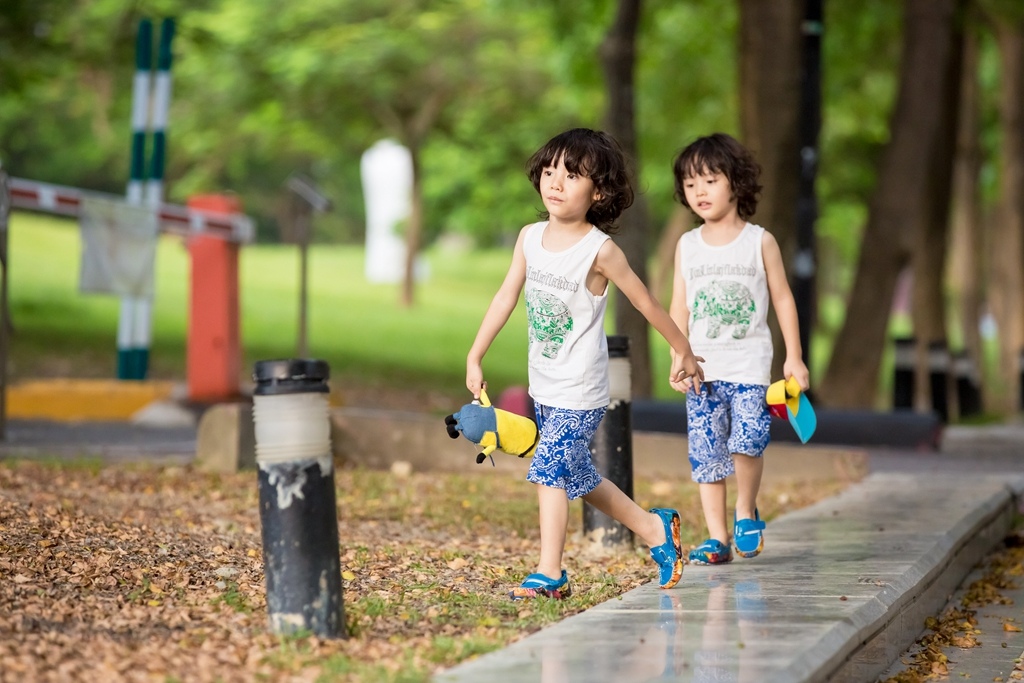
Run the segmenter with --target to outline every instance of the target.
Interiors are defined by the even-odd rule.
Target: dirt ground
[[[0,683],[88,681],[418,681],[475,654],[496,649],[548,624],[611,598],[655,578],[655,567],[644,550],[607,553],[584,547],[579,532],[581,509],[573,507],[566,567],[573,581],[574,595],[566,601],[509,602],[505,593],[534,568],[538,542],[534,491],[522,478],[476,469],[462,476],[337,470],[336,479],[346,639],[322,639],[311,635],[277,636],[268,631],[256,474],[213,475],[187,467],[105,466],[99,463],[0,460]],[[636,481],[635,497],[641,505],[678,507],[684,519],[684,544],[696,544],[704,537],[695,486],[685,481]],[[837,492],[846,482],[791,482],[762,490],[761,511],[768,519]]]

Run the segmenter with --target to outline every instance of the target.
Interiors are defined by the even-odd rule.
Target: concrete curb
[[[515,683],[544,680],[603,682],[626,681],[756,680],[771,683],[867,683],[874,680],[922,633],[924,618],[937,612],[980,557],[997,543],[1009,529],[1024,488],[1024,476],[968,475],[921,477],[916,474],[872,474],[838,496],[768,522],[766,552],[757,558],[714,567],[687,566],[681,584],[668,592],[649,584],[520,640],[505,649],[459,665],[434,677],[438,683],[491,680]]]
[[[933,504],[934,516],[921,506],[916,512],[939,527],[921,546],[920,550],[914,550],[916,535],[910,528],[896,547],[915,553],[915,560],[848,618],[835,624],[817,646],[808,651],[791,669],[780,673],[778,681],[824,681],[839,683],[859,683],[875,680],[921,633],[925,619],[938,613],[947,602],[948,598],[981,557],[998,544],[1012,528],[1017,502],[1024,493],[1024,478],[988,478],[988,485],[963,495],[964,479],[960,477],[914,481],[914,475],[871,475],[864,486],[869,507],[879,520],[889,519],[885,509],[894,510],[902,505],[892,505],[892,501],[906,495],[906,486],[913,486]],[[813,513],[805,510],[792,513],[794,518]],[[838,500],[822,503],[826,508],[843,502]],[[896,519],[883,524],[901,523]],[[853,495],[862,492],[856,486]]]

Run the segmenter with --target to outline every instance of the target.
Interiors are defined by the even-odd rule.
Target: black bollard
[[[958,417],[961,419],[981,414],[982,410],[982,403],[980,377],[973,359],[967,351],[961,351],[954,355],[953,360],[958,410]]]
[[[1024,350],[1020,350],[1018,354],[1018,410],[1024,411]]]
[[[943,423],[948,423],[950,419],[949,404],[950,384],[950,355],[945,341],[930,341],[928,348],[929,385],[930,389],[932,409],[937,413]]]
[[[591,443],[590,450],[595,465],[601,475],[615,484],[629,497],[633,499],[633,472],[631,406],[631,364],[629,358],[629,338],[625,336],[607,336],[609,362],[609,380],[610,402],[606,413]],[[585,502],[583,508],[583,533],[586,538],[607,547],[633,546],[633,533],[627,527]]]
[[[319,360],[272,360],[256,362],[254,373],[255,388],[253,402],[259,499],[270,630],[278,635],[307,631],[322,637],[346,637],[341,587],[338,531],[328,397],[329,366]]]
[[[915,368],[915,338],[898,338],[894,340],[894,365],[893,388],[893,408],[913,408]]]

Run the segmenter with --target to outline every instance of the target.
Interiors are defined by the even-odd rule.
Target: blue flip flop
[[[515,600],[531,599],[540,596],[559,600],[571,596],[571,590],[566,571],[562,570],[560,578],[556,580],[539,573],[534,573],[527,576],[520,586],[509,592],[510,599]]]

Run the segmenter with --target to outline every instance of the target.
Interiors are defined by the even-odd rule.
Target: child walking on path
[[[797,311],[776,239],[762,227],[748,223],[757,205],[759,167],[750,152],[730,136],[718,133],[698,139],[681,151],[674,162],[675,196],[704,222],[681,237],[678,243],[670,315],[679,327],[687,329],[694,352],[707,358],[703,390],[687,378],[671,386],[687,394],[689,456],[693,480],[698,483],[709,538],[688,554],[691,564],[721,564],[732,560],[728,527],[726,477],[736,473],[737,497],[733,519],[732,544],[739,556],[753,558],[763,550],[765,525],[755,505],[764,467],[762,456],[769,442],[770,413],[765,402],[774,351],[767,317],[770,298],[780,325],[786,349],[783,371],[786,378],[794,377],[804,391],[809,388],[809,372],[802,358]]]
[[[510,593],[512,600],[542,596],[564,599],[571,591],[567,574],[562,568],[570,501],[580,497],[637,534],[651,547],[651,556],[658,565],[660,586],[667,589],[678,583],[683,570],[679,514],[669,509],[643,510],[613,483],[601,477],[591,461],[589,446],[609,403],[608,356],[603,323],[609,282],[613,283],[668,341],[674,352],[670,379],[700,385],[703,374],[686,338],[632,270],[620,248],[608,237],[615,220],[634,201],[624,156],[616,141],[606,133],[579,128],[555,136],[529,159],[526,172],[544,203],[543,221],[525,226],[519,233],[507,275],[488,308],[467,358],[466,387],[477,398],[484,384],[482,364],[485,353],[514,310],[524,289],[529,327],[529,391],[534,401],[540,437],[526,479],[537,485],[541,544],[538,568]]]

